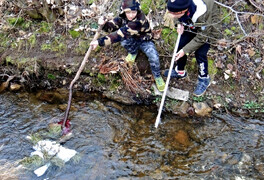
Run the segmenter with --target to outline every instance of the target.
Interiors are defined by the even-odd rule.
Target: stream
[[[1,179],[19,179],[23,180],[36,179],[102,180],[119,179],[117,180],[138,179],[231,179],[237,180],[244,179],[264,179],[264,119],[252,119],[237,117],[227,114],[214,114],[210,117],[204,118],[183,118],[163,111],[162,122],[156,130],[154,126],[157,113],[157,109],[143,105],[129,106],[110,101],[99,96],[92,96],[77,100],[72,103],[76,110],[70,111],[70,118],[72,123],[73,137],[65,142],[63,146],[77,151],[80,157],[79,163],[68,161],[63,167],[51,166],[42,177],[37,177],[32,170],[22,168],[18,162],[22,159],[29,156],[32,151],[32,144],[26,137],[32,134],[47,131],[48,125],[63,118],[65,112],[58,108],[59,104],[51,104],[38,100],[33,93],[22,93],[5,92],[0,95],[0,153]]]

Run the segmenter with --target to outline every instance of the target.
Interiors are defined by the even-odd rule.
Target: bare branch
[[[243,14],[256,15],[264,17],[264,15],[262,14],[257,13],[245,12],[240,12],[235,10],[231,7],[216,1],[215,2],[215,3],[229,9],[233,12],[234,12],[238,23],[245,36],[246,36],[248,35],[244,29],[242,25],[240,20],[239,19],[239,14]],[[236,4],[240,2],[240,1],[236,3]]]

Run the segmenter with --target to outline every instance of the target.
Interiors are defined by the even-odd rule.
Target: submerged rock
[[[190,144],[189,136],[188,136],[187,132],[183,130],[179,130],[175,135],[174,138],[176,141],[177,142],[182,145],[186,147],[188,147]]]
[[[65,98],[60,93],[51,91],[52,92],[42,91],[40,92],[35,96],[39,99],[39,100],[48,102],[49,103],[54,104],[58,104],[63,102]]]

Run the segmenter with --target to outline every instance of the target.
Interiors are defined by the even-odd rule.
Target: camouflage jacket
[[[98,41],[99,46],[104,46],[119,42],[125,39],[131,38],[135,38],[141,40],[148,40],[152,39],[152,35],[150,26],[148,21],[144,13],[140,10],[139,9],[137,15],[134,20],[130,21],[127,19],[125,13],[123,12],[117,17],[110,21],[106,22],[107,23],[103,26],[103,30],[107,32],[111,32],[109,35],[99,38]]]

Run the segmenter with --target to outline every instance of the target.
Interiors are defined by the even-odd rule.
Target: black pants
[[[195,57],[197,62],[198,68],[198,72],[200,77],[207,77],[208,73],[208,63],[207,54],[210,47],[211,46],[207,43],[204,43],[200,48],[195,51]],[[181,38],[179,44],[179,50],[181,49],[188,43],[196,36],[196,34],[188,31],[184,31],[184,32],[181,36]],[[185,55],[177,61],[176,65],[178,66],[178,70],[184,70],[187,60],[187,56]]]

